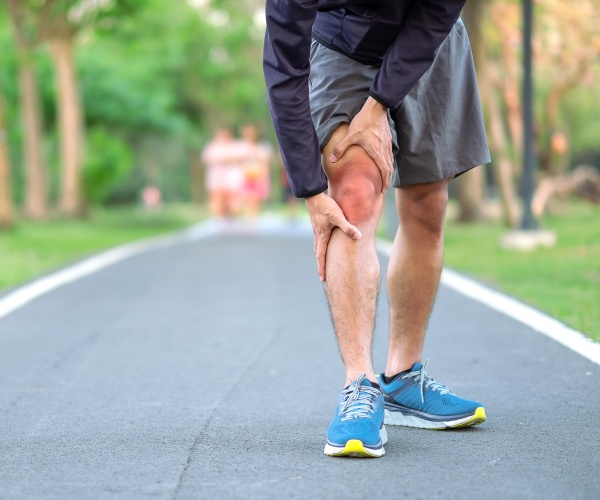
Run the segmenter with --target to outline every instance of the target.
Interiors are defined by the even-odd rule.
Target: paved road
[[[376,460],[338,459],[323,456],[324,432],[334,408],[343,377],[325,303],[316,274],[309,238],[271,235],[214,237],[148,253],[125,261],[48,294],[0,320],[0,499],[160,498],[169,499],[222,498],[481,498],[600,499],[600,367],[506,317],[447,289],[441,289],[425,346],[431,374],[461,394],[485,402],[489,421],[479,428],[440,432],[388,427],[390,439],[384,458]],[[387,323],[382,296],[375,345],[376,367],[384,365]]]

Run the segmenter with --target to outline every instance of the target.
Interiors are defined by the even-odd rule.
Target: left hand
[[[349,237],[354,240],[359,240],[362,236],[358,228],[347,221],[347,220],[338,204],[326,193],[322,193],[305,199],[305,201],[313,229],[314,235],[314,251],[316,255],[319,277],[323,283],[326,279],[326,255],[329,242],[333,229],[338,227]]]

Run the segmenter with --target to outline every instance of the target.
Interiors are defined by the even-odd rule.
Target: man
[[[459,15],[465,0],[267,0],[264,66],[272,117],[294,195],[305,199],[314,232],[318,272],[326,292],[346,373],[346,383],[333,419],[327,431],[326,454],[377,457],[384,455],[385,423],[427,428],[453,428],[482,423],[486,418],[482,404],[460,398],[428,375],[421,360],[426,327],[439,282],[443,255],[443,225],[450,179],[489,160],[469,42]],[[387,275],[390,315],[389,353],[385,371],[377,378],[372,368],[371,347],[379,288],[380,270],[374,242],[385,190],[393,184],[400,226],[394,242]]]

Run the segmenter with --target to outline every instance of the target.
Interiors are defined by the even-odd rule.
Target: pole
[[[521,224],[521,229],[528,230],[536,229],[538,224],[532,212],[531,206],[535,184],[535,168],[533,122],[533,89],[532,66],[532,43],[533,7],[532,0],[523,0],[523,119],[523,166],[521,182],[521,193],[523,205],[523,212]]]

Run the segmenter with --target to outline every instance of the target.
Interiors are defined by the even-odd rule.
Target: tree
[[[42,141],[40,104],[38,90],[38,84],[33,51],[36,44],[35,40],[29,33],[27,12],[25,2],[18,0],[8,0],[8,7],[13,27],[18,57],[19,71],[20,105],[24,138],[23,147],[23,153],[26,175],[25,216],[35,219],[45,219],[48,214],[47,171],[42,152]]]
[[[38,15],[41,36],[49,47],[55,70],[59,132],[62,169],[59,210],[63,215],[74,216],[81,215],[82,211],[81,178],[81,167],[83,138],[82,127],[82,110],[74,61],[74,29],[69,22],[68,16],[69,10],[74,2],[62,0],[46,0]]]
[[[10,170],[10,161],[8,151],[8,147],[7,132],[5,123],[4,104],[2,93],[2,89],[0,89],[0,229],[11,227],[13,219],[13,211],[11,193]]]
[[[533,43],[537,92],[535,121],[537,162],[544,178],[542,195],[538,193],[536,199],[548,199],[549,178],[556,178],[557,190],[564,191],[564,170],[567,165],[568,135],[561,121],[561,112],[567,95],[575,89],[581,90],[583,84],[593,82],[592,71],[600,56],[600,37],[597,33],[597,27],[600,22],[600,2],[596,0],[581,0],[575,8],[558,0],[550,0],[536,3],[536,26]],[[519,183],[521,171],[522,127],[522,106],[520,97],[521,59],[521,17],[520,0],[492,2],[485,40],[487,58],[486,69],[483,81],[484,104],[486,108],[490,134],[490,144],[493,154],[495,175],[503,204],[505,219],[510,226],[515,227],[520,219],[520,209],[515,187]],[[537,212],[541,216],[541,210],[538,205]]]

